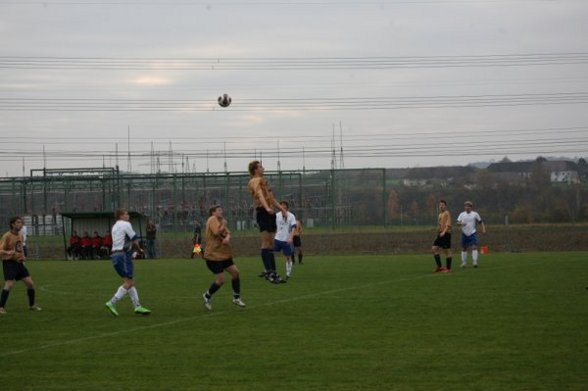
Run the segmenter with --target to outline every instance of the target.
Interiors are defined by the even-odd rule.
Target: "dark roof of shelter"
[[[530,172],[531,168],[532,162],[526,161],[528,162],[503,162],[493,163],[488,166],[486,170],[493,172]]]
[[[545,166],[553,171],[576,171],[578,170],[578,166],[575,162],[569,161],[562,160],[558,161],[550,161],[544,162]]]

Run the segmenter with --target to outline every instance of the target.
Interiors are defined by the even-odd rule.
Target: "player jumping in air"
[[[276,264],[273,251],[274,245],[274,236],[277,228],[276,224],[274,207],[278,208],[286,216],[286,211],[276,200],[273,194],[270,186],[264,175],[264,168],[260,161],[255,160],[249,163],[248,169],[250,176],[250,180],[248,186],[250,192],[254,200],[256,209],[256,220],[259,227],[261,239],[261,256],[264,267],[265,278],[272,283],[286,282],[276,274]]]

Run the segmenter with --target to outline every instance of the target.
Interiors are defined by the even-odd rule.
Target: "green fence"
[[[114,168],[96,168],[98,169],[33,170],[30,177],[7,178],[0,181],[0,218],[4,223],[13,215],[32,216],[31,223],[40,231],[51,230],[42,228],[57,223],[61,212],[94,212],[111,211],[121,206],[142,213],[153,219],[163,231],[173,232],[190,230],[195,219],[202,221],[206,219],[209,205],[222,204],[233,230],[252,228],[254,223],[253,202],[247,188],[249,174],[236,172],[196,174],[125,174]],[[386,171],[382,169],[360,169],[356,170],[336,170],[265,172],[278,199],[289,201],[290,209],[309,227],[331,227],[353,225],[386,225]]]

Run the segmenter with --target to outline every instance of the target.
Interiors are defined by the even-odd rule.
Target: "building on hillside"
[[[515,182],[527,179],[531,177],[533,170],[533,166],[537,161],[526,161],[524,162],[503,162],[493,163],[486,169],[498,178],[510,182]],[[542,167],[549,175],[552,183],[563,183],[572,184],[580,182],[579,172],[577,164],[573,162],[560,160],[561,161],[546,161],[542,162]]]
[[[550,177],[552,182],[572,184],[579,183],[580,181],[579,170],[577,164],[573,162],[569,161],[548,161],[543,163],[546,168],[550,171]]]

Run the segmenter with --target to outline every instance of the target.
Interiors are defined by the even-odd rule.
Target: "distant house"
[[[579,183],[580,181],[579,169],[576,163],[569,161],[548,161],[543,163],[544,167],[550,172],[551,181],[553,182],[573,184],[575,183]]]
[[[515,182],[526,179],[531,177],[534,165],[537,161],[526,161],[524,162],[503,162],[493,163],[486,169],[498,178],[510,182]],[[571,184],[580,182],[579,172],[577,164],[572,161],[546,161],[542,162],[542,167],[549,174],[552,183],[566,183]]]

